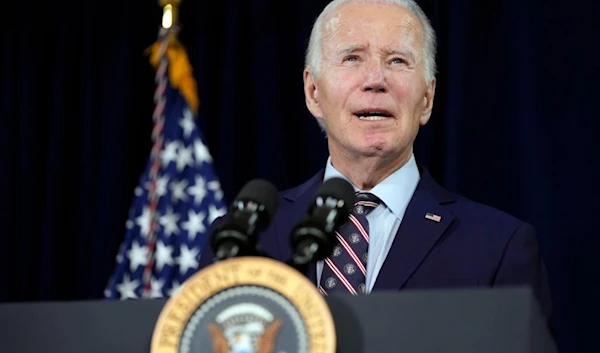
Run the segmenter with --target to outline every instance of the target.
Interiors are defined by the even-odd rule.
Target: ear
[[[420,124],[425,125],[429,121],[432,111],[436,85],[436,80],[437,79],[433,78],[426,91],[423,100],[423,108],[422,113],[420,119]]]
[[[322,110],[319,104],[319,90],[317,89],[316,80],[312,73],[306,68],[303,73],[304,87],[305,99],[306,105],[308,109],[315,118],[322,118],[323,116]]]

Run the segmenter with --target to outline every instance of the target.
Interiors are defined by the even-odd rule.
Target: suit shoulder
[[[470,198],[446,188],[436,181],[429,173],[426,168],[422,167],[422,175],[420,184],[420,188],[429,192],[433,197],[437,201],[457,217],[461,224],[469,229],[483,229],[487,231],[494,229],[502,233],[510,232],[511,234],[521,227],[531,227],[529,224],[509,213],[491,205],[476,201]]]
[[[468,224],[469,226],[480,225],[490,229],[495,229],[502,232],[511,234],[522,228],[531,228],[533,231],[533,226],[525,221],[505,211],[493,206],[476,201],[462,195],[454,193],[455,202],[448,205],[452,212],[464,223]]]

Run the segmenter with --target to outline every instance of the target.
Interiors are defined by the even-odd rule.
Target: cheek
[[[396,85],[392,91],[394,101],[395,101],[399,110],[403,115],[414,114],[422,110],[423,104],[424,94],[422,94],[420,88],[405,81]]]
[[[338,98],[343,96],[348,95],[359,88],[362,81],[364,81],[360,77],[355,71],[351,70],[341,70],[331,75],[330,83],[329,87],[331,92]]]
[[[391,88],[392,93],[397,103],[406,103],[413,100],[412,98],[416,96],[417,88],[408,80],[398,80],[394,82]]]

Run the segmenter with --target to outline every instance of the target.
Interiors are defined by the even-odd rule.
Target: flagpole
[[[166,103],[163,94],[165,92],[168,80],[166,51],[172,39],[176,37],[178,25],[179,6],[182,0],[159,0],[158,3],[163,9],[163,13],[158,42],[159,46],[158,55],[159,60],[155,77],[157,85],[155,92],[155,109],[153,114],[154,126],[152,133],[152,139],[153,145],[151,153],[152,162],[149,174],[149,183],[148,198],[150,218],[150,227],[147,241],[148,255],[148,260],[143,272],[142,279],[142,290],[141,297],[145,299],[152,297],[152,278],[155,261],[156,236],[159,225],[158,206],[159,196],[157,192],[158,182],[162,165],[160,157],[160,153],[164,146],[163,129],[165,123],[164,116],[164,108]]]

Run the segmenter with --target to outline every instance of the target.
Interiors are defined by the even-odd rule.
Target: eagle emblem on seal
[[[218,314],[213,322],[210,323],[208,327],[212,337],[213,347],[213,353],[272,353],[274,348],[277,336],[283,324],[281,320],[274,317],[272,313],[262,306],[255,303],[239,303],[231,306],[225,309]]]

